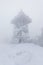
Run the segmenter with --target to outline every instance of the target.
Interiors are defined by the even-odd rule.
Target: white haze
[[[41,28],[43,27],[43,0],[0,0],[0,42],[2,42],[3,42],[6,38],[7,40],[6,41],[11,38],[13,31],[13,25],[11,23],[12,19],[16,16],[21,9],[25,12],[24,13],[32,18],[32,22],[33,23],[29,24],[29,29],[30,33],[29,31],[31,37],[33,37],[39,35],[40,35]],[[2,41],[2,40],[3,40],[3,41]]]

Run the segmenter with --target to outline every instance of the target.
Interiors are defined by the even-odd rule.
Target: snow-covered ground
[[[27,44],[29,43],[23,44],[24,43],[20,44],[0,44],[0,65],[43,65],[43,48],[33,44]]]

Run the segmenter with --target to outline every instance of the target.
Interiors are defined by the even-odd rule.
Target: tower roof
[[[23,11],[20,11],[19,13],[12,22],[12,24],[15,24],[18,28],[25,25],[30,23],[31,21],[31,19],[27,16],[25,15]]]

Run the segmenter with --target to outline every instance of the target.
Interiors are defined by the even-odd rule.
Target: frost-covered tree
[[[20,11],[19,13],[12,22],[13,25],[14,23],[14,31],[13,38],[13,42],[16,42],[14,41],[21,43],[21,42],[25,42],[28,37],[29,39],[29,37],[28,25],[31,21],[31,19],[27,16],[23,13],[25,12]]]
[[[43,29],[42,27],[41,34],[38,38],[37,44],[41,46],[43,46]]]

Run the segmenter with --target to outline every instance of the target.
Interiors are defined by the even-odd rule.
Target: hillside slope
[[[27,44],[29,43],[25,44],[0,44],[0,65],[43,65],[43,48],[40,47],[33,44]]]

